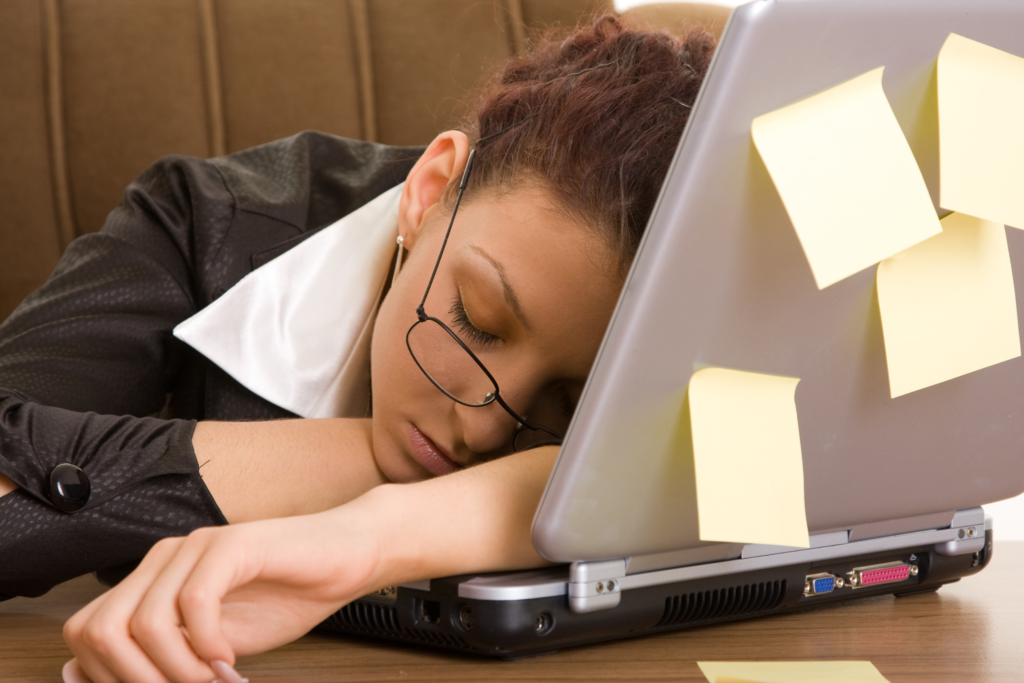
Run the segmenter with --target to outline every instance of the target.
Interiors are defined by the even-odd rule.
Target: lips
[[[452,460],[432,441],[414,425],[409,424],[409,440],[413,457],[421,465],[433,476],[440,476],[460,470],[462,466]]]

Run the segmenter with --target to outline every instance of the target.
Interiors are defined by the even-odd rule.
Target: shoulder
[[[289,137],[210,160],[209,164],[219,173],[238,210],[261,214],[288,223],[304,232],[332,222],[353,211],[403,180],[423,151],[423,147],[398,147],[344,138],[320,132],[306,131]]]
[[[424,148],[392,146],[343,138],[325,133],[308,131],[221,157],[209,159],[173,154],[160,159],[129,186],[121,207],[110,216],[102,232],[141,247],[165,264],[180,263],[178,278],[189,283],[199,307],[218,297],[257,265],[291,248],[323,227],[330,225],[404,180]]]
[[[258,214],[288,224],[302,233],[322,227],[352,212],[387,190],[403,181],[425,147],[400,147],[344,138],[320,132],[306,131],[224,156],[209,159],[173,154],[161,158],[128,186],[125,199],[151,216],[170,218],[179,223],[217,223],[234,220],[236,212]]]

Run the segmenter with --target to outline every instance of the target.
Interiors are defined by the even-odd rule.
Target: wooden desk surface
[[[268,654],[241,659],[238,669],[253,681],[351,682],[410,681],[658,681],[703,681],[696,660],[871,660],[892,683],[969,681],[973,683],[1024,681],[1024,583],[1016,579],[1024,560],[1024,543],[997,543],[991,565],[982,573],[941,589],[938,593],[907,598],[878,597],[849,604],[674,633],[572,649],[551,655],[511,662],[491,661],[369,641],[314,634]],[[0,604],[0,682],[60,681],[60,668],[70,655],[61,638],[62,622],[102,589],[89,577],[66,583],[37,600],[17,599]]]

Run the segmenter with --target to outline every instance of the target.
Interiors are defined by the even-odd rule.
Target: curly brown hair
[[[631,263],[716,47],[714,35],[699,27],[677,36],[633,26],[615,15],[604,15],[567,36],[556,29],[536,37],[528,53],[507,62],[502,72],[483,87],[475,115],[464,124],[474,142],[520,122],[509,130],[478,145],[466,193],[489,188],[510,188],[529,180],[541,180],[569,214],[595,227],[618,253],[623,274]]]

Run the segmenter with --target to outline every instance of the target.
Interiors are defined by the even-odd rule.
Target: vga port
[[[849,584],[854,589],[905,581],[918,574],[918,567],[904,562],[892,562],[888,563],[855,568],[849,573]]]
[[[805,580],[804,596],[811,596],[831,593],[838,588],[842,588],[844,584],[844,580],[829,573],[820,573],[818,574],[808,575]]]

